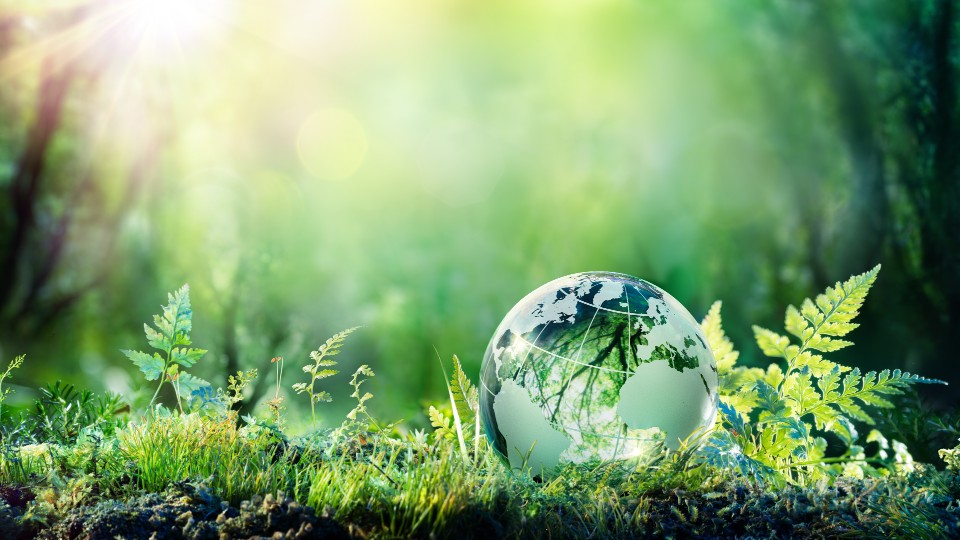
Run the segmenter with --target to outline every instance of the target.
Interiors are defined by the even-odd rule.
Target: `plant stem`
[[[163,370],[160,376],[160,382],[150,402],[149,406],[151,410],[154,403],[157,398],[165,379],[168,367],[169,360],[165,362]]]
[[[174,315],[174,320],[171,335],[171,343],[169,348],[165,351],[166,357],[163,370],[160,377],[160,382],[153,396],[149,405],[151,409],[154,403],[157,398],[162,387],[172,358],[172,351],[176,342],[179,308]],[[179,394],[178,396],[178,404],[179,402]]]
[[[849,457],[837,457],[833,458],[825,458],[818,460],[813,460],[789,464],[785,467],[798,467],[810,465],[836,463],[852,463],[856,462],[877,463],[883,463],[883,461],[875,458],[870,458],[856,459]]]

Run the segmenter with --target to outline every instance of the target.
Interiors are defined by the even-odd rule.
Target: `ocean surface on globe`
[[[638,461],[662,445],[674,449],[696,430],[712,426],[716,415],[718,378],[716,363],[698,323],[678,301],[660,288],[644,280],[618,273],[586,272],[555,279],[530,293],[510,310],[491,339],[481,366],[480,411],[485,431],[495,450],[515,469],[528,468],[536,475],[547,476],[565,462],[584,464]]]

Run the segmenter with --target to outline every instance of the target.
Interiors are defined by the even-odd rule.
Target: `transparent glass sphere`
[[[717,412],[718,375],[715,360],[697,322],[679,302],[654,284],[627,275],[604,272],[586,272],[556,279],[531,292],[510,310],[490,340],[481,369],[480,408],[485,431],[493,447],[513,469],[529,468],[534,475],[547,476],[560,464],[638,460],[661,444],[674,449],[695,430],[712,426]]]

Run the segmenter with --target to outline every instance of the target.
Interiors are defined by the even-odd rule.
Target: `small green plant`
[[[472,442],[475,459],[478,455],[480,440],[479,392],[464,372],[458,357],[453,355],[453,372],[448,381],[445,368],[441,361],[441,368],[443,372],[448,392],[450,417],[434,406],[430,406],[428,410],[428,416],[438,438],[457,441],[461,452],[464,457],[468,456],[467,442],[470,438],[466,433],[467,428],[473,427]]]
[[[365,403],[374,396],[368,392],[360,394],[360,386],[370,378],[376,375],[370,367],[365,364],[357,369],[352,376],[350,384],[355,390],[350,396],[356,399],[359,404],[346,415],[347,419],[357,421],[357,414],[362,414],[370,421],[372,425],[377,425],[368,412]],[[368,378],[360,378],[364,376]]]
[[[21,367],[25,358],[25,355],[20,355],[13,359],[8,365],[5,371],[0,376],[0,412],[2,412],[2,405],[6,398],[13,390],[9,388],[3,389],[3,384],[7,379],[11,377],[13,370]],[[0,419],[2,419],[2,414],[0,414]]]
[[[267,406],[275,420],[275,426],[282,431],[283,427],[283,412],[285,408],[283,404],[284,398],[281,394],[281,384],[284,360],[282,356],[271,358],[271,363],[276,364],[276,384],[274,397],[266,402]]]
[[[716,465],[734,469],[758,479],[797,482],[820,479],[832,474],[881,474],[872,464],[882,463],[887,454],[883,444],[885,437],[874,429],[866,442],[881,442],[881,455],[867,460],[852,420],[874,425],[874,420],[863,407],[893,408],[887,397],[901,393],[911,383],[941,383],[897,370],[865,373],[830,361],[822,355],[850,346],[852,342],[840,339],[859,326],[853,322],[879,271],[880,266],[829,288],[814,300],[805,299],[800,308],[788,306],[784,326],[794,339],[754,325],[755,338],[763,354],[781,360],[765,369],[736,366],[738,354],[721,329],[720,303],[714,305],[703,323],[703,328],[716,358],[721,384],[719,391],[722,428],[717,430],[703,450],[703,455]],[[823,437],[814,435],[815,431],[835,434],[848,449],[842,456],[825,458],[827,442]],[[903,452],[898,452],[899,461],[904,461]]]
[[[130,406],[119,396],[115,394],[96,395],[90,390],[78,390],[71,384],[58,381],[39,389],[40,397],[34,404],[34,411],[28,421],[37,440],[62,445],[74,444],[82,434],[98,432],[106,436],[111,436],[125,421],[124,415],[129,412]]]
[[[125,355],[138,367],[148,381],[160,380],[150,402],[151,408],[165,383],[171,384],[176,394],[179,408],[183,413],[183,396],[190,397],[194,392],[203,388],[212,388],[207,381],[181,370],[192,367],[207,353],[205,349],[191,348],[192,310],[190,305],[189,286],[185,284],[178,291],[168,294],[168,305],[162,307],[162,313],[153,317],[155,329],[144,323],[144,331],[149,345],[158,350],[153,355],[137,350],[121,350]]]
[[[349,335],[360,327],[352,327],[336,334],[329,338],[317,350],[310,353],[310,358],[314,363],[304,365],[302,370],[311,376],[308,383],[297,383],[291,386],[298,394],[307,393],[310,401],[312,423],[316,426],[315,406],[317,402],[332,402],[332,396],[327,392],[316,389],[316,382],[334,375],[339,371],[331,368],[337,365],[337,361],[332,358],[338,355],[343,344]]]

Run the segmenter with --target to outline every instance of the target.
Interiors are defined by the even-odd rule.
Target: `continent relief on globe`
[[[712,426],[716,413],[718,377],[714,360],[696,321],[679,302],[658,287],[633,277],[610,273],[583,273],[557,279],[529,294],[508,313],[490,342],[482,369],[481,410],[485,428],[495,448],[508,460],[511,468],[528,468],[537,473],[550,473],[558,464],[637,459],[647,455],[660,442],[673,449],[697,429]]]

